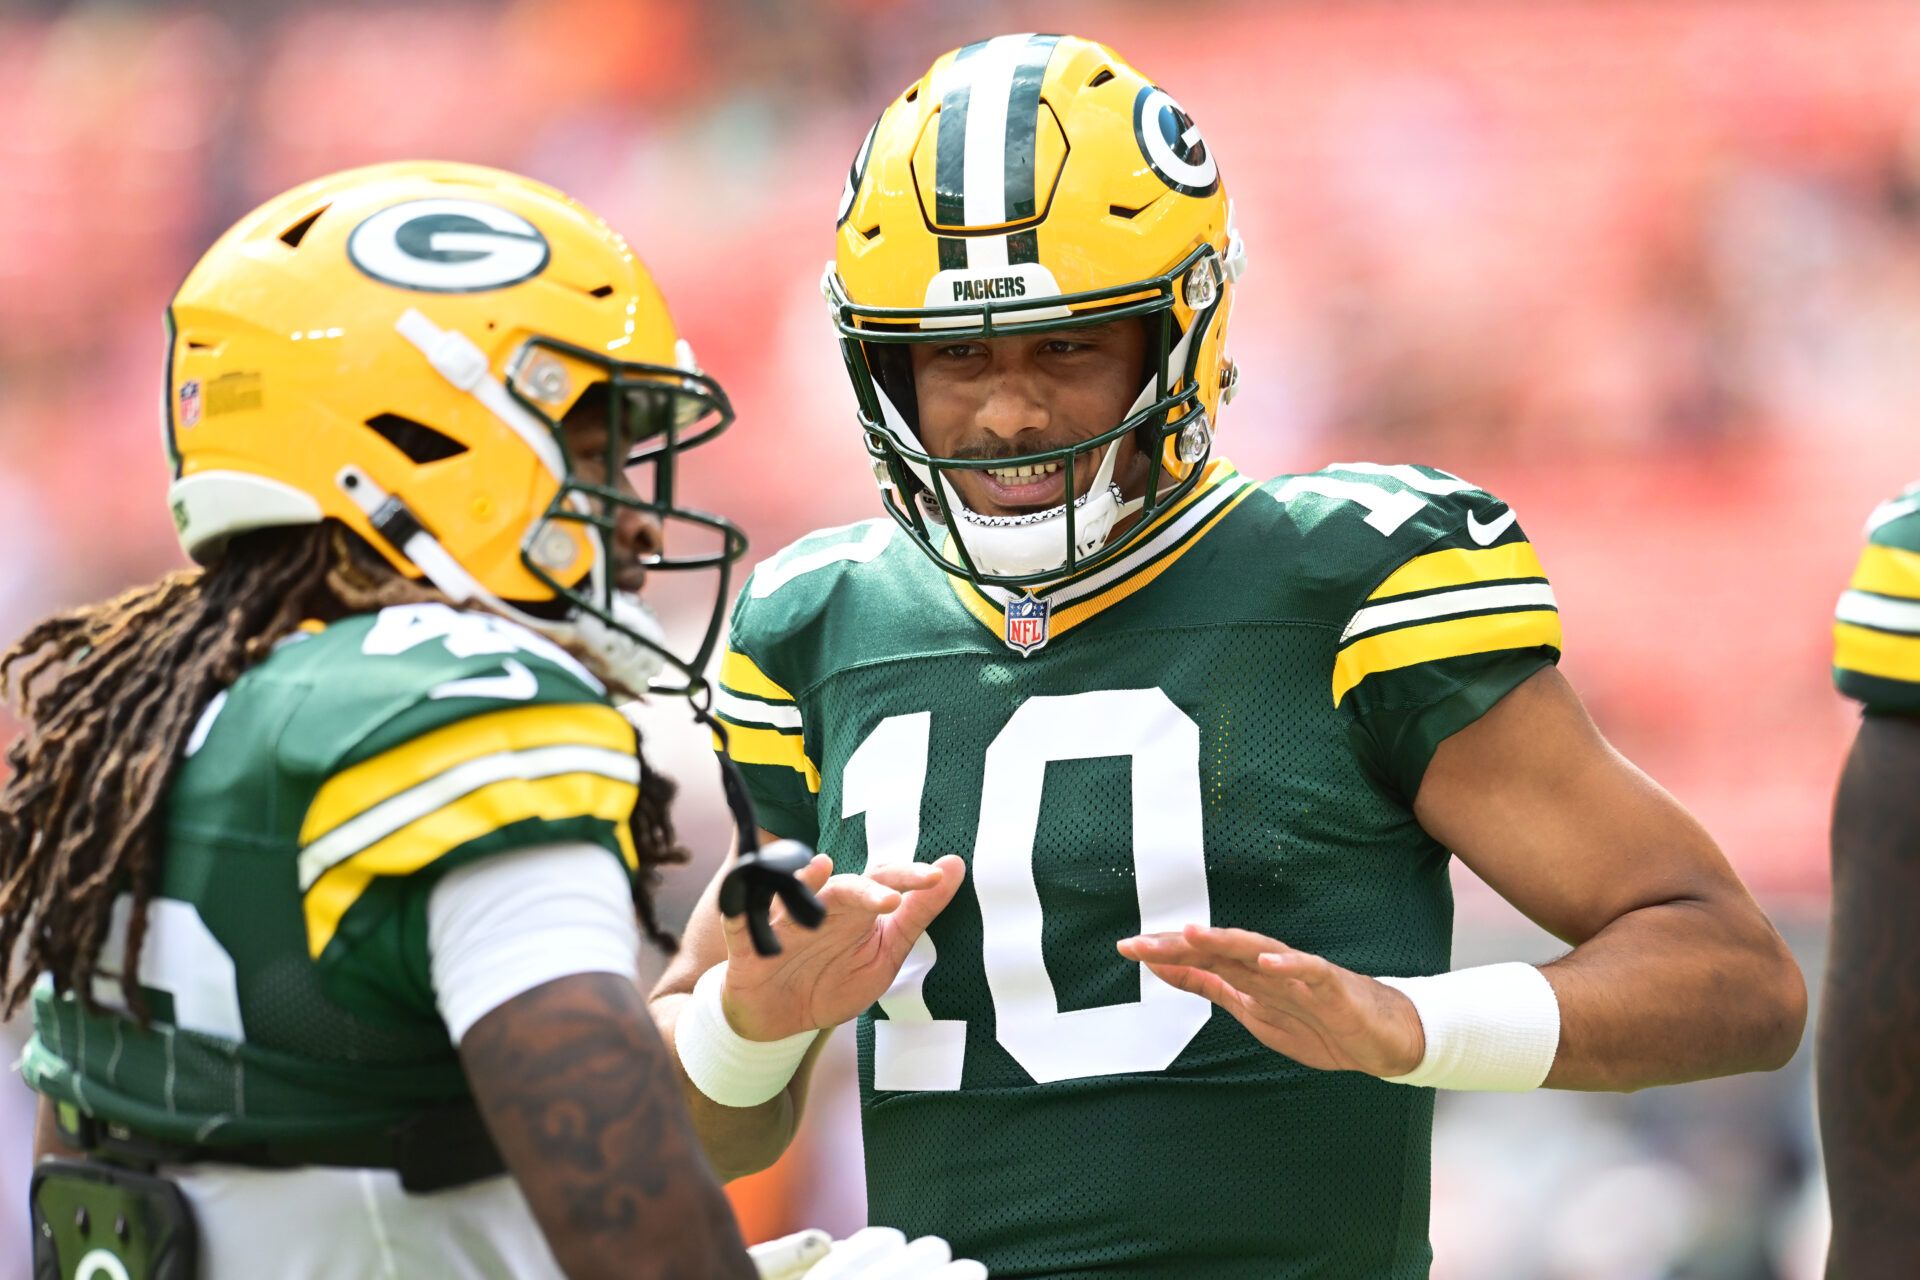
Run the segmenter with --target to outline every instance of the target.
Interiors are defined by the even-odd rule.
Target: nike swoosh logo
[[[1510,509],[1505,513],[1487,524],[1482,524],[1472,512],[1467,513],[1467,531],[1472,540],[1478,545],[1484,547],[1489,545],[1504,533],[1515,521],[1517,517],[1515,512]]]
[[[502,675],[467,678],[445,683],[433,689],[429,696],[433,700],[461,697],[487,698],[510,701],[529,701],[538,693],[538,682],[533,673],[515,658],[504,659]]]

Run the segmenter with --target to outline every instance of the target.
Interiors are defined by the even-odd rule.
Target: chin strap
[[[704,685],[691,703],[695,720],[712,730],[720,740],[719,761],[724,796],[736,826],[738,852],[735,863],[722,880],[718,896],[719,907],[726,917],[745,916],[754,951],[763,956],[779,955],[783,949],[771,926],[770,909],[776,897],[794,922],[807,929],[817,928],[826,916],[824,907],[797,876],[811,862],[815,851],[802,842],[785,838],[763,848],[760,844],[758,825],[746,784],[728,751],[728,734],[700,698],[700,693],[711,694]]]

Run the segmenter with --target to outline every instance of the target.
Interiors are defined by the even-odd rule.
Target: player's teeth
[[[1004,481],[1014,481],[1035,479],[1050,475],[1062,468],[1059,462],[1010,468],[989,468],[989,474],[995,478]]]

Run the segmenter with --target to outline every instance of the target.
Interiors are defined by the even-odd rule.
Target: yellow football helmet
[[[1108,561],[1193,486],[1207,459],[1220,407],[1235,390],[1236,372],[1223,352],[1233,288],[1245,262],[1215,159],[1193,122],[1172,98],[1102,44],[1070,36],[1019,34],[986,39],[948,53],[885,109],[859,149],[840,197],[836,258],[823,282],[858,401],[860,420],[887,510],[942,567],[980,582],[1019,588]],[[1124,422],[1081,445],[1018,457],[962,460],[931,455],[919,440],[911,374],[900,344],[987,338],[1021,325],[1050,330],[1101,324],[1125,317],[1142,317],[1149,332],[1150,375]],[[1050,512],[987,518],[963,507],[945,471],[1063,462],[1069,501]],[[1143,497],[1127,498],[1112,482],[1115,442],[1131,433],[1159,460]],[[1095,470],[1085,493],[1076,482],[1076,461]],[[1113,527],[1136,512],[1141,518],[1118,536]]]
[[[204,563],[218,557],[229,538],[252,529],[338,520],[406,575],[426,579],[455,600],[480,600],[586,644],[629,689],[645,689],[667,661],[694,687],[717,638],[731,565],[745,550],[745,537],[726,519],[674,505],[676,457],[724,429],[733,414],[721,387],[697,369],[652,280],[621,237],[591,212],[551,187],[498,170],[453,163],[392,163],[330,175],[271,200],[226,232],[191,272],[168,308],[169,359],[164,421],[174,475],[170,504],[187,554]],[[696,652],[671,652],[650,614],[615,582],[612,532],[623,507],[658,517],[671,547],[674,527],[701,526],[702,555],[649,557],[647,568],[716,570],[715,602]],[[606,457],[573,458],[560,422],[576,408],[606,415]]]

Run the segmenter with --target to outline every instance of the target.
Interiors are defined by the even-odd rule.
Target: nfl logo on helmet
[[[196,425],[201,417],[202,404],[201,383],[195,379],[190,379],[183,382],[178,389],[178,423],[183,428],[190,428]]]
[[[1030,594],[1008,604],[1006,608],[1006,644],[1026,657],[1043,647],[1048,639],[1049,602],[1035,597]]]

